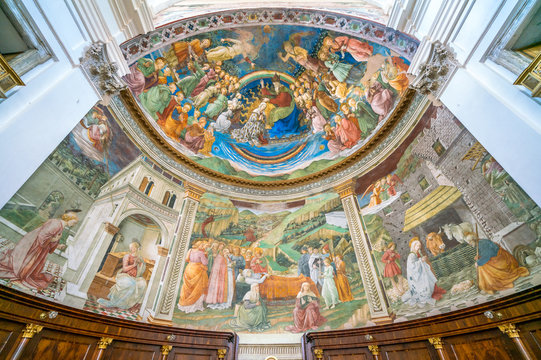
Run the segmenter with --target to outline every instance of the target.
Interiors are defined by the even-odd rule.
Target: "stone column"
[[[394,319],[394,315],[389,312],[382,284],[379,280],[371,253],[371,248],[364,230],[357,202],[355,198],[355,192],[354,188],[355,184],[354,180],[350,180],[334,188],[341,197],[341,199],[346,216],[351,237],[362,279],[370,311],[372,321],[378,325],[392,323]]]
[[[158,290],[159,294],[153,310],[146,320],[151,323],[166,325],[172,325],[172,321],[176,298],[179,292],[182,275],[185,263],[185,258],[192,232],[199,201],[205,190],[192,184],[185,183],[185,193],[180,214],[173,237],[172,244],[167,259],[166,266],[163,278],[164,279]]]

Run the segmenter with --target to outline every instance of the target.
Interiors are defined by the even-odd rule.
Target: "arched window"
[[[168,191],[166,191],[164,195],[164,197],[162,201],[163,206],[164,205],[168,205],[168,203],[170,199],[170,192]]]
[[[168,205],[170,208],[174,208],[175,203],[177,198],[176,195],[177,194],[173,194],[170,199]]]
[[[144,177],[139,187],[139,190],[143,192],[144,192],[148,184],[148,178],[146,177]]]
[[[155,182],[151,181],[147,184],[145,191],[143,192],[147,195],[151,195],[150,194],[154,185],[154,183]]]

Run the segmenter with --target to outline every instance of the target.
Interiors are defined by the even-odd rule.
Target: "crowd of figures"
[[[269,134],[275,137],[287,136],[305,125],[326,139],[328,150],[335,155],[354,146],[362,139],[366,138],[391,111],[397,97],[402,95],[410,83],[406,75],[408,67],[403,58],[393,55],[387,48],[350,37],[326,35],[317,45],[315,54],[302,47],[303,38],[313,36],[315,32],[298,32],[291,34],[278,54],[284,68],[292,64],[296,77],[275,75],[268,76],[256,88],[257,96],[249,98],[243,94],[238,73],[238,64],[249,63],[247,74],[256,68],[272,72],[281,72],[267,67],[271,60],[259,58],[259,51],[268,41],[273,32],[261,37],[264,31],[257,27],[256,35],[244,30],[231,31],[235,38],[221,38],[218,46],[210,38],[186,40],[174,43],[159,57],[148,56],[141,58],[131,66],[131,73],[123,78],[143,107],[169,138],[180,143],[193,152],[210,156],[215,138],[214,131],[230,135],[235,142],[259,146],[268,144]]]
[[[402,269],[397,264],[401,256],[395,251],[397,245],[390,241],[380,260],[385,264],[382,277],[390,279],[394,293],[400,295],[403,302],[409,305],[422,306],[427,304],[435,305],[448,291],[437,285],[438,280],[427,252],[428,251],[435,256],[445,252],[445,246],[439,233],[432,232],[426,236],[424,248],[420,237],[412,237],[409,243],[410,252],[407,258],[406,274],[408,282],[404,282]],[[520,265],[513,255],[494,242],[488,239],[480,239],[476,233],[467,231],[463,233],[462,241],[475,248],[477,254],[474,259],[477,277],[476,281],[469,279],[459,283],[455,283],[450,291],[454,294],[465,291],[472,287],[476,282],[480,291],[489,294],[513,288],[516,280],[530,274],[528,269]]]
[[[193,244],[186,257],[187,264],[184,272],[179,301],[177,306],[179,310],[188,313],[205,310],[205,308],[222,310],[227,309],[234,309],[234,317],[229,323],[231,327],[238,330],[263,331],[271,327],[267,314],[267,302],[276,300],[270,296],[266,298],[260,294],[260,286],[265,286],[271,282],[282,282],[287,287],[287,281],[297,281],[300,288],[295,299],[295,307],[293,311],[293,325],[287,326],[286,330],[293,332],[302,332],[316,329],[327,321],[320,313],[320,298],[324,298],[325,310],[334,308],[338,303],[352,301],[353,297],[346,272],[346,267],[341,255],[332,256],[328,250],[328,246],[323,246],[321,253],[318,248],[304,247],[298,263],[298,277],[270,275],[271,271],[261,248],[243,247],[228,245],[224,242],[199,240]]]

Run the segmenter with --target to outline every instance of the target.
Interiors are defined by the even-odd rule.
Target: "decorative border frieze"
[[[293,25],[314,27],[332,30],[362,38],[387,47],[409,60],[413,58],[419,44],[418,40],[393,29],[389,28],[384,25],[361,18],[343,14],[326,12],[312,9],[289,8],[285,9],[275,8],[228,10],[191,17],[168,24],[146,34],[135,37],[121,45],[121,49],[128,63],[131,64],[141,57],[174,42],[211,31],[251,26],[276,25]]]

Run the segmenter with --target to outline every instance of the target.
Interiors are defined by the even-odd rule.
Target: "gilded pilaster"
[[[364,231],[355,195],[355,180],[350,180],[334,188],[340,196],[346,216],[357,260],[366,294],[371,316],[373,322],[380,324],[390,323],[394,320],[389,312],[385,298],[383,287],[379,281],[374,262],[371,255],[367,237]]]

